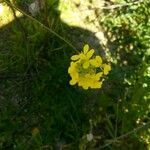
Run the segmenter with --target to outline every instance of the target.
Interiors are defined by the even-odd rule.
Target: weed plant
[[[149,46],[149,12],[149,2],[147,0],[136,5],[118,8],[111,11],[104,11],[104,16],[100,23],[106,34],[108,41],[106,47],[110,50],[109,54],[111,62],[111,71],[100,90],[84,90],[76,86],[70,86],[69,83],[70,78],[68,74],[68,68],[70,64],[70,58],[77,52],[61,39],[48,31],[37,23],[26,16],[19,19],[19,22],[15,21],[11,24],[9,35],[6,40],[10,47],[0,52],[0,149],[28,150],[51,150],[55,149],[72,150],[97,150],[101,149],[112,150],[148,150],[150,147],[149,143],[150,139],[149,134],[149,113],[150,98],[149,87],[150,83]],[[58,18],[58,11],[56,12],[57,1],[48,0],[45,9],[35,17],[39,21],[64,38],[67,38],[70,31]],[[23,6],[23,2],[19,0],[17,6]]]

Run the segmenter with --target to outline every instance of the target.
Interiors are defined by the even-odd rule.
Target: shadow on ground
[[[0,119],[0,128],[1,132],[0,137],[0,149],[12,149],[15,147],[23,149],[34,149],[41,148],[45,145],[50,149],[60,147],[69,143],[78,143],[78,141],[83,135],[83,134],[88,132],[90,127],[89,122],[89,113],[91,108],[87,107],[88,101],[87,93],[85,93],[80,89],[73,88],[68,84],[70,79],[67,73],[67,70],[70,63],[70,56],[76,53],[75,51],[64,42],[51,33],[45,30],[39,25],[26,17],[22,17],[17,19],[0,29],[0,55],[1,59],[0,74]],[[45,8],[35,17],[41,22],[66,39],[80,51],[84,44],[88,43],[93,48],[97,48],[101,50],[98,39],[97,39],[92,32],[79,28],[69,26],[61,21],[59,17],[59,13],[56,9],[59,1],[55,1],[51,6],[49,2]]]

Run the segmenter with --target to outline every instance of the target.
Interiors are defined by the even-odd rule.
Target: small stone
[[[87,141],[89,141],[89,142],[93,140],[93,135],[94,134],[91,133],[87,134]]]
[[[39,12],[40,8],[38,1],[36,0],[36,1],[30,4],[29,7],[29,11],[32,15],[33,16],[34,16]]]

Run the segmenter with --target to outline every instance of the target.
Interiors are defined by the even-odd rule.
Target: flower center
[[[83,69],[83,63],[79,62],[77,65],[77,71],[79,74],[79,76],[83,76],[82,77],[88,74],[95,74],[96,72],[96,68],[90,65],[89,67],[85,69],[84,67]]]

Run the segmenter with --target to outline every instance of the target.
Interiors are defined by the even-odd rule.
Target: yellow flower
[[[83,51],[77,55],[73,55],[71,58],[72,62],[70,63],[70,67],[68,68],[68,72],[70,75],[71,76],[70,85],[73,85],[78,84],[78,86],[80,86],[84,89],[92,88],[93,89],[101,88],[102,86],[102,82],[101,78],[108,73],[111,69],[110,65],[104,64],[102,64],[103,62],[101,57],[99,56],[95,56],[94,53],[94,49],[89,50],[89,45],[86,44],[83,48]]]

